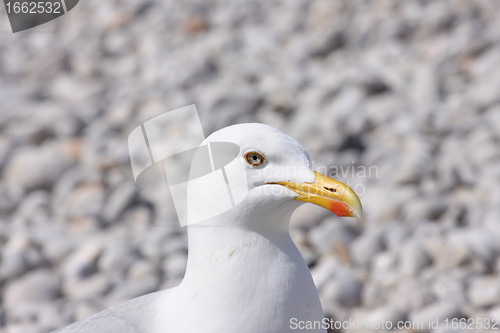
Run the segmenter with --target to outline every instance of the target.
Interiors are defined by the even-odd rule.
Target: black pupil
[[[254,164],[258,164],[260,161],[260,157],[256,154],[252,154],[249,156],[252,163]]]

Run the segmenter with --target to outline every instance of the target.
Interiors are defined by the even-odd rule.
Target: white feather
[[[147,333],[191,333],[195,332],[214,333],[252,333],[261,332],[272,333],[291,332],[290,321],[293,317],[300,321],[321,321],[323,317],[322,308],[309,269],[290,237],[288,227],[290,216],[301,202],[293,200],[296,194],[278,185],[264,185],[268,182],[285,181],[314,182],[314,175],[307,153],[295,140],[271,127],[260,124],[242,124],[225,128],[212,134],[206,141],[223,141],[236,143],[241,149],[239,159],[247,168],[248,184],[248,195],[244,201],[231,210],[204,222],[188,226],[189,252],[186,273],[183,281],[178,287],[150,294],[124,303],[62,329],[58,333],[142,332]],[[261,167],[253,167],[246,163],[243,156],[247,151],[257,151],[265,157],[266,161]],[[326,332],[319,329],[306,332]]]

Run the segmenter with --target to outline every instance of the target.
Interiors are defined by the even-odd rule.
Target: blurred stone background
[[[496,0],[384,0],[182,1],[84,0],[67,15],[26,33],[0,33],[0,331],[8,333],[45,333],[130,298],[175,285],[183,278],[187,251],[185,229],[179,227],[171,200],[137,188],[133,181],[126,138],[133,128],[158,114],[196,102],[206,135],[227,125],[243,122],[264,122],[294,137],[307,149],[316,166],[357,171],[336,177],[355,186],[365,209],[365,223],[335,217],[327,211],[309,205],[301,207],[293,217],[291,234],[310,266],[327,315],[337,320],[360,318],[389,321],[446,318],[500,318],[500,7]],[[356,172],[371,165],[377,171],[363,177]],[[1,24],[8,31],[4,15]]]

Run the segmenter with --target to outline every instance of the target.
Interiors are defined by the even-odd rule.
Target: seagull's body
[[[190,246],[197,243],[196,251],[190,251],[185,278],[179,286],[140,297],[116,306],[66,328],[58,333],[108,333],[112,332],[129,333],[240,332],[290,332],[290,318],[296,318],[301,321],[314,320],[319,321],[323,319],[323,313],[316,289],[307,266],[288,234],[265,235],[242,229],[233,230],[225,227],[215,227],[199,228],[192,226],[189,231]],[[196,243],[210,237],[210,242]],[[307,332],[325,332],[323,329]]]
[[[262,332],[277,333],[297,331],[291,329],[291,320],[298,322],[321,322],[324,317],[318,295],[308,267],[290,237],[288,227],[291,214],[305,200],[324,206],[324,202],[319,203],[310,198],[305,199],[297,184],[317,184],[319,175],[313,171],[307,153],[295,140],[268,126],[260,124],[243,124],[228,127],[212,134],[206,141],[223,141],[235,143],[240,147],[241,163],[246,164],[249,191],[246,199],[231,210],[203,222],[188,226],[189,253],[185,277],[178,287],[146,295],[121,304],[57,331],[59,333],[187,333],[198,332],[251,333]],[[261,165],[255,167],[245,161],[245,154],[251,151],[259,152],[266,161]],[[303,331],[325,333],[326,329],[318,328]],[[360,214],[360,207],[354,207],[352,211]]]

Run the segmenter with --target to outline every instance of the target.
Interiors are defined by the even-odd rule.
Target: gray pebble
[[[441,321],[448,318],[450,320],[454,318],[460,318],[461,314],[460,307],[456,304],[449,302],[438,302],[440,303],[435,303],[428,306],[419,310],[413,312],[409,315],[409,319],[413,321],[420,322],[424,324],[424,328],[429,328],[429,322],[435,321],[437,319]]]
[[[162,265],[163,271],[165,275],[171,279],[175,279],[184,276],[185,271],[187,263],[187,258],[186,254],[181,252],[176,253],[172,254],[165,258]]]
[[[349,245],[356,236],[355,232],[345,224],[340,222],[336,219],[326,219],[322,224],[315,228],[311,230],[309,234],[309,238],[312,244],[317,248],[320,253],[323,253],[334,250],[335,246],[344,246],[348,247]]]
[[[159,279],[154,277],[147,278],[140,281],[127,281],[116,286],[112,291],[108,297],[108,301],[112,304],[117,304],[131,299],[137,297],[153,292],[158,290],[159,284]]]
[[[109,245],[105,248],[98,262],[98,266],[100,270],[109,274],[119,274],[120,276],[124,276],[129,267],[140,257],[140,255],[137,249],[125,243],[118,243]]]
[[[97,271],[97,262],[102,252],[103,244],[99,242],[99,239],[91,239],[68,256],[62,265],[61,270],[65,279],[74,280],[83,279]]]
[[[393,307],[389,306],[383,306],[368,312],[364,312],[359,318],[362,323],[366,318],[366,321],[370,321],[373,324],[385,322],[386,327],[390,327],[391,324],[393,327],[397,327],[398,322],[406,320],[406,314]]]
[[[64,282],[62,290],[65,296],[71,299],[76,300],[80,300],[96,298],[103,295],[109,291],[112,286],[112,284],[106,276],[102,274],[94,274],[83,279],[77,279],[67,280]]]
[[[50,301],[58,297],[60,292],[60,278],[54,273],[45,269],[32,271],[21,278],[7,285],[4,298],[6,309],[12,309],[19,308],[23,303],[28,301],[33,302],[39,302]]]
[[[351,251],[352,257],[356,263],[364,266],[368,265],[373,257],[380,251],[384,248],[383,235],[381,231],[377,230],[367,230],[351,244]]]
[[[5,245],[2,256],[2,261],[0,264],[0,279],[9,279],[17,277],[29,270],[40,266],[44,263],[44,259],[34,242],[24,234],[11,234],[9,240]]]
[[[496,320],[500,322],[500,306],[495,306],[489,310],[489,314],[491,318]]]
[[[109,222],[114,222],[120,217],[123,212],[132,202],[136,194],[137,186],[132,182],[124,182],[116,187],[112,193],[109,197],[104,205],[102,215],[105,220]]]
[[[100,216],[105,197],[104,186],[100,183],[87,183],[74,190],[68,198],[66,204],[66,216],[69,218],[80,218],[90,216]]]
[[[12,186],[16,186],[25,190],[29,190],[42,187],[49,187],[56,181],[59,176],[75,162],[79,152],[79,143],[75,141],[67,141],[65,142],[49,142],[45,143],[40,147],[27,147],[15,151],[6,166],[3,178],[6,183]]]
[[[473,306],[478,307],[489,307],[500,304],[500,278],[497,276],[487,276],[474,279],[470,285],[468,292],[468,296],[470,301]]]
[[[427,266],[431,264],[430,257],[423,245],[421,241],[416,240],[411,242],[404,245],[399,254],[399,261],[402,273],[409,275],[415,275]]]
[[[361,301],[361,297],[363,288],[363,283],[359,280],[353,276],[346,275],[348,276],[340,276],[329,282],[323,287],[322,291],[323,299],[327,300],[330,303],[334,303],[344,307],[352,308],[360,305]]]
[[[17,187],[13,186],[7,186],[4,184],[0,184],[0,214],[5,216],[14,210],[19,202],[22,200],[23,191]]]

